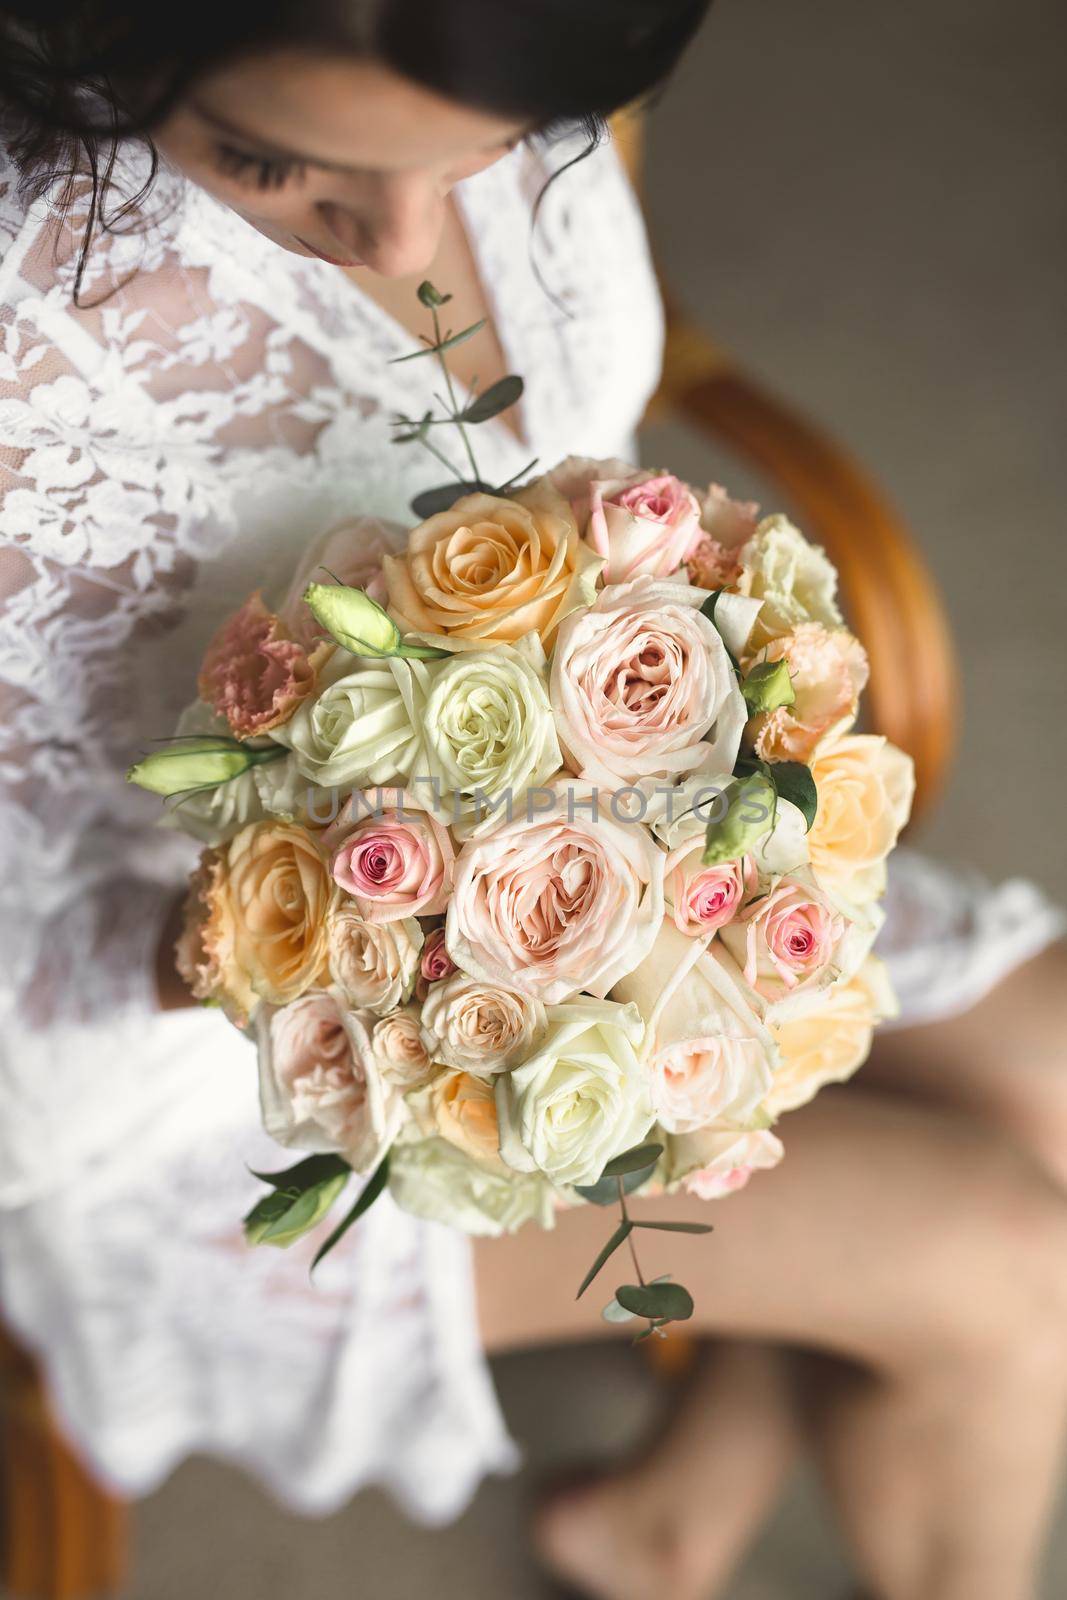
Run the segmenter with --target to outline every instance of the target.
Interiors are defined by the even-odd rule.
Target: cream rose
[[[582,778],[612,788],[654,778],[674,780],[697,771],[732,771],[748,714],[724,642],[716,626],[699,610],[708,595],[679,582],[644,578],[604,588],[592,607],[571,617],[561,627],[552,662],[552,701],[560,739],[572,770]]]
[[[885,966],[877,957],[869,956],[856,973],[825,990],[816,1008],[770,1024],[781,1058],[763,1108],[775,1117],[809,1102],[825,1084],[846,1081],[868,1057],[876,1023],[897,1014],[898,1008]]]
[[[404,556],[383,558],[389,610],[403,631],[441,640],[449,649],[482,648],[488,644],[511,643],[534,631],[548,648],[562,619],[592,599],[601,562],[578,538],[578,529],[567,501],[543,478],[507,499],[482,493],[463,497],[449,510],[428,519],[411,533]]]
[[[723,1197],[744,1187],[755,1171],[771,1169],[780,1162],[785,1152],[781,1142],[770,1130],[720,1130],[710,1129],[668,1139],[666,1157],[669,1189],[680,1188],[702,1200],[711,1200]]]
[[[316,1152],[339,1152],[359,1174],[372,1171],[392,1142],[403,1116],[403,1102],[381,1073],[372,1048],[369,1014],[348,1012],[332,992],[312,992],[279,1009],[264,1006],[256,1019],[262,1113],[266,1131],[281,1144]]]
[[[725,1119],[738,1122],[752,1116],[770,1087],[776,1055],[773,1039],[748,1002],[728,956],[724,959],[714,944],[688,939],[670,922],[665,921],[651,954],[612,990],[615,1000],[634,1003],[648,1024],[646,1056],[652,1103],[658,1120],[669,1133],[687,1133]]]
[[[539,1174],[518,1174],[477,1161],[441,1137],[395,1144],[390,1159],[389,1191],[397,1206],[425,1220],[439,1222],[477,1236],[497,1236],[514,1232],[530,1220],[547,1229],[554,1226],[556,1205],[553,1187]]]
[[[431,987],[422,1008],[423,1045],[434,1059],[456,1069],[486,1078],[517,1065],[528,1055],[545,1026],[545,1011],[541,1002],[506,986],[461,974],[457,974]]]
[[[912,759],[879,735],[849,735],[818,746],[811,766],[818,794],[818,809],[808,840],[811,864],[819,882],[837,896],[852,904],[862,904],[885,893],[886,860],[908,818],[914,790],[914,768]]]
[[[298,769],[318,787],[349,789],[406,780],[412,771],[418,754],[430,673],[427,663],[395,657],[371,660],[357,657],[338,647],[320,675],[318,693],[303,704],[284,726],[273,730],[273,738],[291,749]]]
[[[820,547],[811,544],[784,515],[771,515],[759,523],[755,533],[740,550],[741,575],[737,581],[739,591],[763,602],[750,644],[753,651],[806,623],[817,623],[830,630],[841,626],[843,620],[836,602],[837,572]]]
[[[226,891],[232,916],[234,957],[256,995],[275,1005],[284,1005],[308,989],[324,984],[327,964],[327,924],[338,897],[316,838],[299,825],[273,821],[250,825],[237,834],[226,849]]]
[[[543,785],[560,770],[563,762],[545,682],[545,655],[535,635],[513,647],[501,645],[491,650],[467,652],[435,665],[422,714],[422,743],[418,765],[421,794],[426,779],[433,802],[461,834],[485,825],[494,805],[504,800],[509,813],[522,806],[527,790]]]
[[[374,1056],[384,1078],[405,1093],[423,1088],[433,1075],[434,1067],[422,1039],[419,1015],[415,1008],[401,1008],[377,1019],[371,1030],[371,1040]]]
[[[581,783],[559,781],[544,792],[548,809],[515,820],[465,845],[457,858],[455,887],[446,922],[446,948],[458,967],[470,975],[511,987],[552,1004],[583,990],[603,998],[614,983],[634,968],[650,949],[663,918],[663,855],[643,826],[613,820],[608,809],[608,797]]]
[[[645,1026],[636,1007],[581,997],[549,1009],[547,1031],[533,1055],[521,1066],[495,1079],[501,1154],[509,1166],[518,1171],[541,1171],[556,1185],[586,1185],[598,1181],[607,1162],[641,1142],[654,1121],[640,1052]]]
[[[418,921],[411,917],[384,923],[372,923],[364,920],[354,906],[343,904],[334,907],[325,931],[330,975],[351,1006],[368,1008],[380,1014],[392,1011],[410,996],[417,976],[423,936]]]

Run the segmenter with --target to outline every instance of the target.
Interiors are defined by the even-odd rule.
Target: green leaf
[[[398,657],[421,660],[438,660],[448,658],[454,653],[441,648],[402,642],[393,653]]]
[[[646,1285],[624,1285],[616,1290],[616,1299],[623,1308],[650,1320],[676,1321],[690,1319],[694,1310],[693,1298],[684,1287],[675,1283],[653,1283]]]
[[[385,1188],[388,1179],[389,1165],[389,1156],[388,1151],[382,1161],[361,1192],[354,1205],[342,1221],[318,1250],[312,1262],[310,1270],[312,1272],[359,1218],[366,1213]]]
[[[444,511],[450,510],[457,500],[466,495],[481,492],[492,493],[489,484],[476,480],[465,480],[450,483],[421,492],[410,502],[413,513],[422,520]]]
[[[769,764],[764,770],[774,785],[780,798],[794,804],[803,813],[808,831],[815,820],[818,802],[817,789],[810,769],[801,762],[782,762]]]
[[[485,327],[485,318],[437,343],[391,360],[388,364],[401,364],[417,359],[439,354],[468,341]]]
[[[344,1171],[351,1172],[350,1164],[339,1155],[325,1153],[308,1156],[289,1168],[273,1173],[262,1173],[249,1169],[254,1177],[276,1188],[294,1188],[302,1190]]]
[[[604,1207],[616,1204],[619,1198],[619,1178],[602,1178],[594,1184],[586,1186],[574,1186],[575,1192],[588,1202]],[[653,1165],[624,1175],[621,1180],[624,1195],[628,1195],[639,1189],[648,1179],[654,1170]]]
[[[721,588],[711,592],[701,606],[700,611],[708,620],[714,623],[715,619],[715,613],[720,596],[724,592]]]
[[[417,296],[420,302],[428,309],[438,308],[448,303],[452,298],[452,294],[442,294],[429,280],[425,280],[418,285]]]
[[[393,444],[416,442],[423,440],[426,436],[433,421],[433,412],[427,411],[418,423],[407,417],[399,417],[393,426],[406,428],[407,431],[395,433],[392,440]]]
[[[250,1244],[271,1244],[285,1249],[314,1227],[327,1213],[345,1186],[352,1173],[346,1162],[342,1169],[302,1188],[291,1185],[275,1188],[255,1205],[244,1219],[245,1236]]]
[[[650,1142],[632,1148],[609,1161],[602,1172],[602,1178],[612,1178],[654,1167],[663,1152],[663,1145]]]
[[[524,388],[523,379],[517,375],[507,375],[493,384],[481,394],[454,419],[459,422],[477,424],[487,421],[514,405],[521,398]]]
[[[730,782],[722,792],[727,804],[726,815],[708,820],[705,835],[705,845],[701,860],[707,865],[718,864],[741,858],[772,829],[776,793],[773,783],[760,772],[753,772]]]
[[[614,1297],[601,1311],[601,1316],[604,1321],[613,1324],[619,1324],[634,1320],[634,1314],[622,1308]]]
[[[579,1300],[611,1256],[626,1241],[633,1229],[633,1223],[625,1218],[600,1252],[582,1282],[576,1296]]]
[[[707,1234],[714,1231],[713,1225],[686,1222],[652,1221],[639,1220],[634,1222],[634,1227],[663,1231],[693,1234]]]

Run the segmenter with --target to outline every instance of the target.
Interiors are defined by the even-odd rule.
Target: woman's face
[[[161,154],[269,238],[291,252],[351,267],[362,265],[385,276],[406,276],[425,270],[434,258],[443,223],[445,199],[454,184],[499,160],[527,131],[519,122],[457,105],[371,61],[280,53],[236,65],[200,83],[156,135]]]

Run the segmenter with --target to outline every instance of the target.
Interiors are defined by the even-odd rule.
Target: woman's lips
[[[348,268],[362,266],[363,262],[358,258],[341,258],[333,256],[323,251],[300,236],[293,235],[297,242],[316,257],[330,264]]]

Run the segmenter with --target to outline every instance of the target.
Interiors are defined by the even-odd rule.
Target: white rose
[[[481,1164],[441,1137],[395,1144],[390,1158],[389,1187],[393,1199],[401,1208],[417,1216],[480,1236],[496,1236],[513,1232],[531,1220],[546,1228],[554,1227],[555,1207],[552,1187],[541,1175],[506,1172]]]
[[[422,1009],[422,1040],[432,1059],[482,1078],[509,1069],[525,1060],[546,1025],[545,1008],[540,1001],[499,984],[458,973],[444,981],[431,985]]]
[[[327,935],[329,970],[334,982],[351,1006],[368,1008],[380,1014],[392,1011],[410,996],[416,979],[423,938],[421,927],[415,918],[405,918],[382,924],[367,923],[351,905],[343,904],[334,909],[329,920]]]
[[[680,1188],[702,1200],[721,1198],[745,1186],[754,1171],[772,1169],[784,1156],[784,1146],[770,1130],[709,1129],[676,1137],[668,1137],[665,1158],[668,1189]]]
[[[434,1068],[422,1039],[418,1013],[413,1007],[393,1011],[375,1021],[371,1031],[371,1041],[375,1058],[384,1076],[405,1093],[422,1088],[433,1074]]]
[[[434,800],[461,835],[498,822],[490,807],[503,797],[509,808],[520,807],[528,790],[544,784],[560,770],[563,762],[546,685],[544,652],[536,633],[511,646],[500,644],[489,650],[466,651],[433,666],[422,716],[423,743],[416,769],[419,780],[429,780]]]
[[[609,1160],[640,1143],[654,1122],[640,1051],[645,1026],[636,1007],[579,997],[547,1011],[548,1030],[533,1055],[523,1065],[495,1080],[501,1153],[508,1165],[519,1171],[541,1171],[557,1185],[585,1185],[597,1182]]]
[[[714,942],[686,937],[672,922],[665,921],[650,955],[612,990],[616,1000],[634,1003],[648,1024],[650,1042],[646,1052],[652,1102],[661,1125],[670,1133],[687,1133],[725,1119],[740,1123],[753,1114],[769,1089],[777,1056],[773,1038],[748,1002],[729,957],[723,957]]]
[[[763,602],[748,648],[756,652],[771,640],[793,632],[801,624],[816,622],[831,630],[844,622],[836,602],[837,572],[820,547],[812,544],[783,514],[766,517],[740,552],[741,575],[737,585],[740,592]]]
[[[337,647],[320,676],[321,689],[314,697],[303,702],[287,723],[273,731],[278,741],[292,750],[297,767],[316,785],[346,789],[368,787],[408,778],[417,756],[430,677],[428,663],[403,658],[365,659]]]
[[[265,1130],[280,1143],[314,1152],[334,1152],[343,1155],[356,1172],[366,1173],[376,1166],[395,1135],[403,1115],[403,1101],[381,1074],[372,1049],[370,1030],[373,1020],[368,1014],[348,1011],[336,993],[314,990],[283,1007],[261,1006],[255,1015],[261,1102]]]

